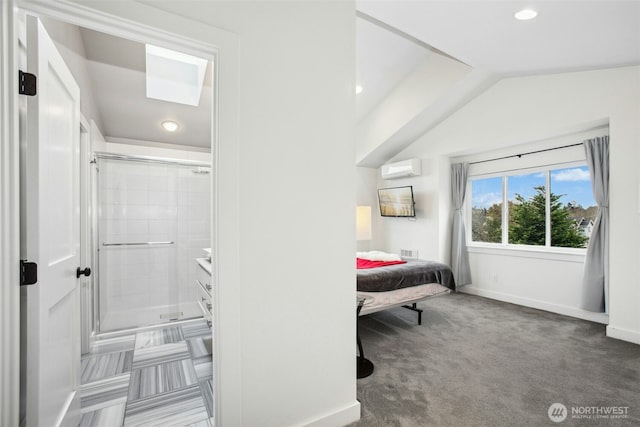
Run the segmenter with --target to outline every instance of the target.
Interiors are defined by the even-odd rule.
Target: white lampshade
[[[356,211],[356,240],[360,241],[363,240],[372,240],[371,212],[371,206],[357,206]]]

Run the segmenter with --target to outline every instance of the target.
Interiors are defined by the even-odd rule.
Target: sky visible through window
[[[574,203],[585,208],[595,206],[588,167],[582,166],[551,170],[550,188],[552,193],[562,196],[560,200],[563,205]],[[487,208],[502,202],[502,177],[491,178],[472,181],[472,207],[477,208]],[[535,193],[535,186],[545,186],[545,178],[546,172],[539,172],[523,175],[508,176],[508,200],[514,200],[517,193],[526,199],[530,199]]]
[[[551,177],[550,184],[551,192],[557,195],[565,195],[560,200],[565,205],[569,202],[573,202],[585,208],[596,205],[593,197],[593,193],[588,166],[577,167],[555,170],[551,172]]]
[[[507,176],[508,200],[513,201],[516,199],[516,193],[528,200],[536,193],[535,187],[545,186],[546,182],[546,172],[540,172],[531,174]]]
[[[488,208],[494,205],[502,202],[502,177],[496,177],[487,179],[473,180],[472,183],[472,206],[475,208]]]

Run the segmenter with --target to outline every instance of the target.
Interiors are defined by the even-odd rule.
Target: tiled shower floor
[[[212,358],[205,340],[211,338],[211,330],[203,320],[111,338],[98,340],[93,351],[82,358],[81,397],[81,407],[82,417],[80,426],[103,426],[107,427],[124,426],[211,426],[210,420],[213,415]]]

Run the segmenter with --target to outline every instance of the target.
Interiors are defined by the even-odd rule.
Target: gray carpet
[[[350,426],[404,426],[493,426],[599,426],[640,425],[640,346],[606,337],[603,325],[465,294],[453,294],[419,303],[425,309],[422,326],[418,326],[416,314],[401,307],[360,318],[360,332],[366,357],[376,365],[372,376],[357,381],[357,395],[362,407],[362,419]],[[583,407],[613,407],[627,407],[627,418],[573,417],[572,410],[589,411]],[[569,415],[561,423],[552,422],[547,413],[552,403],[563,403]]]

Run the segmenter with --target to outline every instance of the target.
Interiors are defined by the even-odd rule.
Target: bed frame
[[[390,291],[380,292],[357,292],[357,296],[366,298],[360,314],[361,316],[396,307],[402,307],[413,311],[418,314],[418,325],[422,325],[422,316],[423,310],[417,307],[418,302],[451,293],[452,290],[437,283],[429,283]]]

